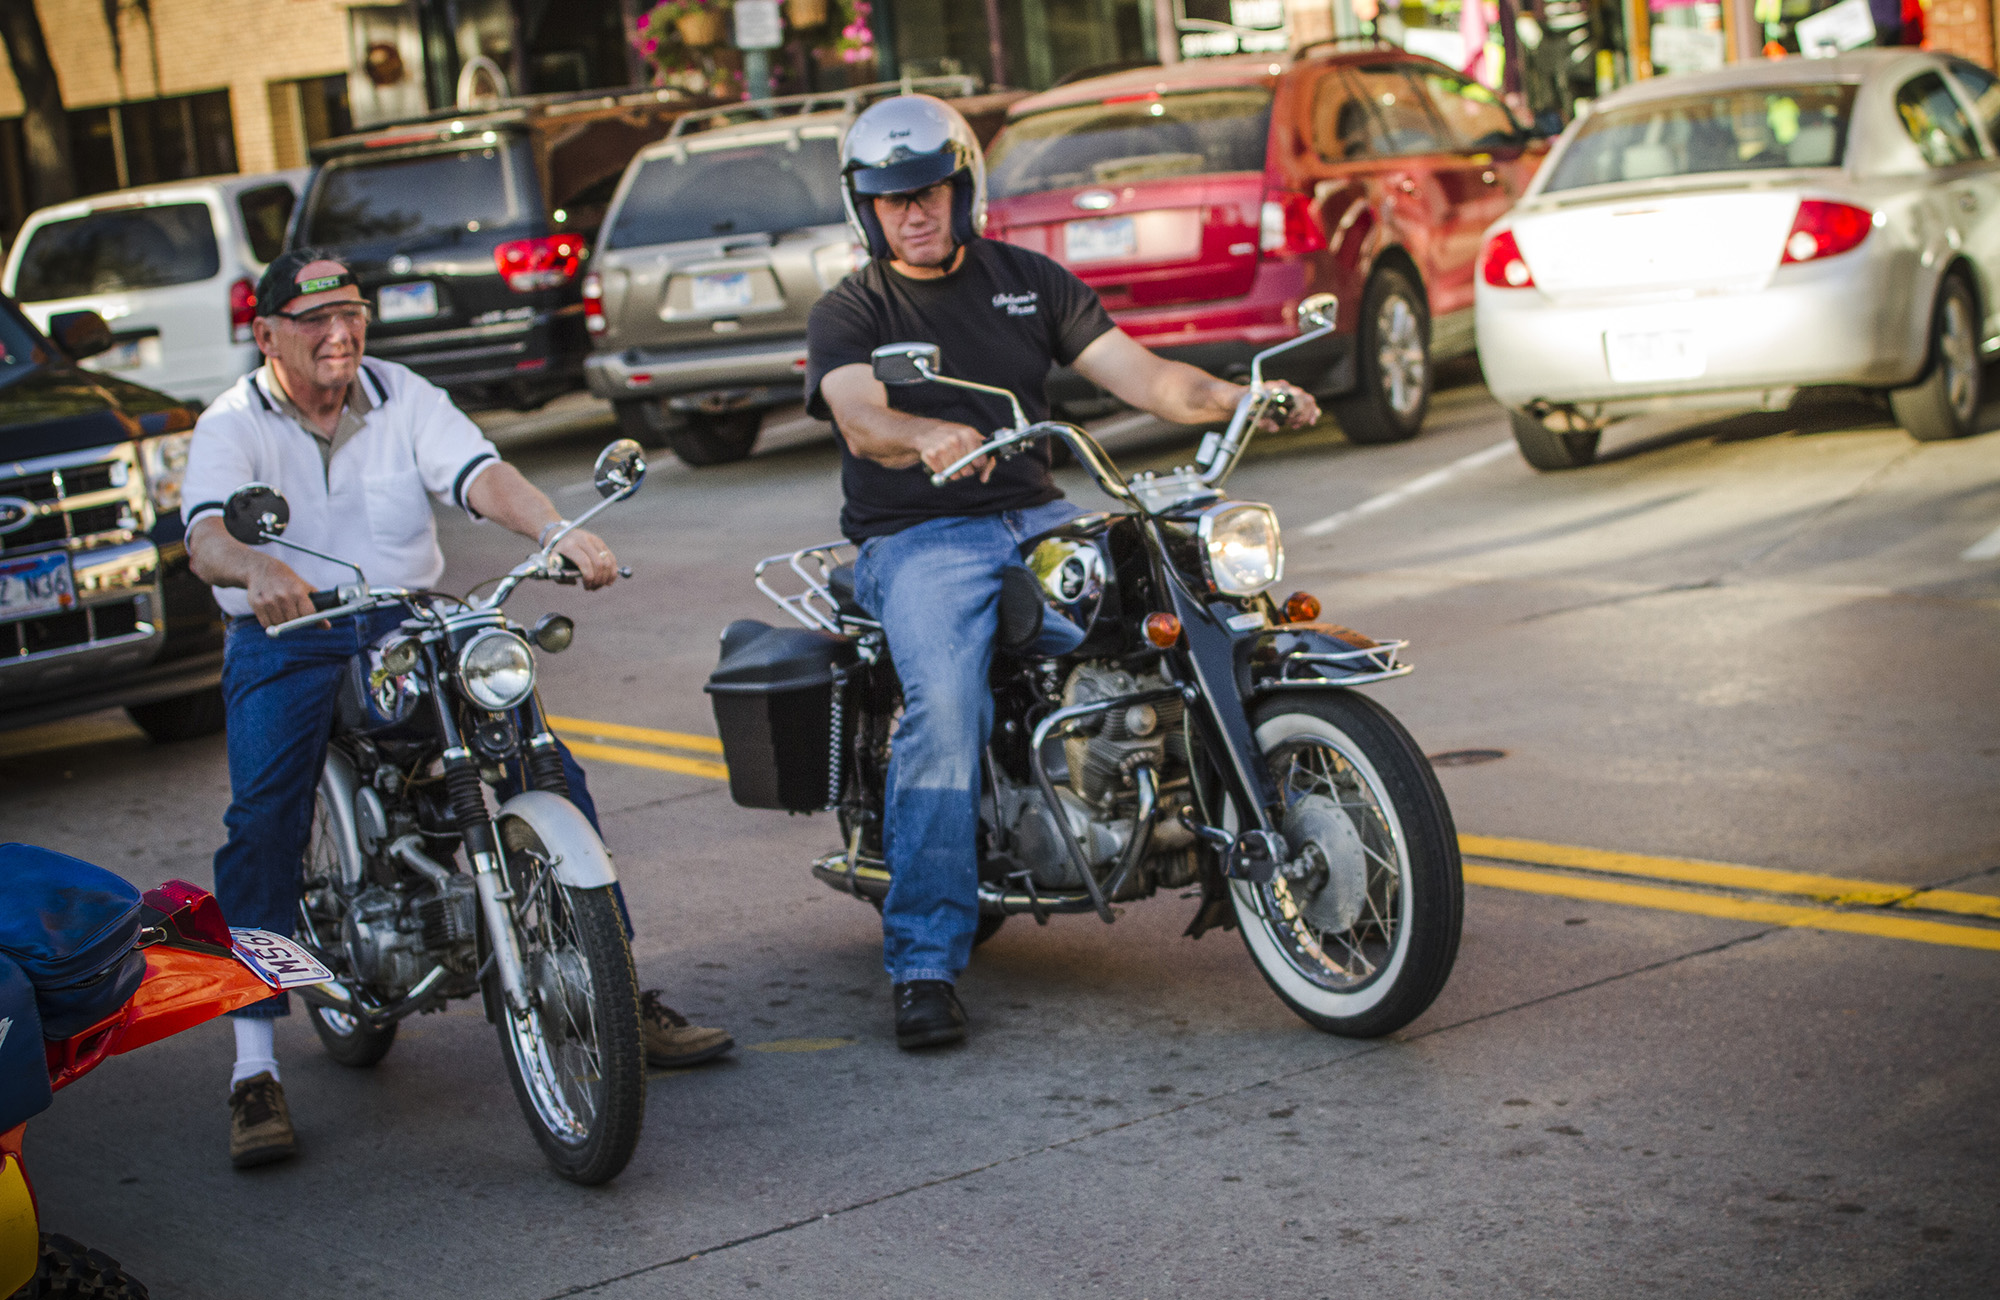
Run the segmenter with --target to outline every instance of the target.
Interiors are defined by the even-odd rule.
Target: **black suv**
[[[180,507],[180,487],[195,409],[146,387],[77,367],[76,362],[111,348],[110,328],[93,312],[62,313],[50,321],[59,345],[37,331],[12,300],[0,295],[0,729],[23,726],[119,705],[156,741],[171,741],[212,733],[223,725],[220,679],[224,623],[210,590],[189,572]]]
[[[290,244],[326,249],[347,264],[376,309],[369,352],[407,365],[451,392],[462,405],[532,408],[581,383],[583,359],[589,351],[578,277],[624,165],[642,146],[664,136],[681,113],[713,102],[663,90],[621,95],[543,96],[501,101],[486,109],[454,111],[323,142],[313,149],[316,166],[291,224]]]

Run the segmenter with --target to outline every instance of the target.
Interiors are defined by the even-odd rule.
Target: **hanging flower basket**
[[[808,29],[820,27],[827,22],[828,14],[827,0],[786,0],[786,17],[790,26],[795,29]]]
[[[686,12],[673,19],[682,42],[689,47],[700,48],[720,44],[724,36],[724,20],[721,12],[714,10]]]

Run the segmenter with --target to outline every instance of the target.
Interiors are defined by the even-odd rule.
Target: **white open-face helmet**
[[[886,259],[891,253],[870,199],[877,196],[913,192],[947,179],[953,180],[952,236],[960,246],[983,233],[986,221],[986,186],[983,155],[975,134],[962,115],[945,102],[931,96],[912,94],[882,100],[865,109],[848,128],[841,145],[842,195],[849,224],[872,258]]]

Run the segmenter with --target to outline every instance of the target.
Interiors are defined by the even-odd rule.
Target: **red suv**
[[[1160,352],[1232,378],[1244,375],[1253,352],[1297,333],[1296,304],[1312,292],[1337,293],[1341,331],[1321,348],[1292,353],[1274,373],[1326,397],[1348,438],[1362,444],[1414,437],[1422,424],[1432,385],[1432,361],[1473,351],[1473,280],[1483,230],[1509,208],[1547,152],[1487,89],[1440,64],[1386,45],[1348,43],[1287,56],[1240,56],[1137,69],[1077,82],[1019,101],[988,151],[989,236],[1047,253],[1091,284],[1126,332]],[[1091,391],[1074,375],[1051,379],[1051,398],[1071,403]]]

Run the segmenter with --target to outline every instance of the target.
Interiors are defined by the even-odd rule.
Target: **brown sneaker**
[[[231,1111],[230,1154],[233,1166],[242,1169],[289,1159],[296,1152],[296,1140],[281,1082],[267,1070],[245,1080],[233,1087],[229,1100]]]
[[[687,1019],[662,1002],[657,989],[642,993],[640,1005],[642,1040],[647,1062],[655,1068],[680,1068],[704,1062],[724,1054],[734,1046],[733,1037],[724,1029],[690,1025]]]

